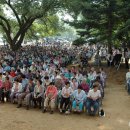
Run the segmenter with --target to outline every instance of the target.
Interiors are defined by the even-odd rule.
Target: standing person
[[[130,68],[129,70],[126,74],[126,78],[127,88],[128,93],[130,94]]]
[[[55,106],[55,101],[58,93],[57,89],[52,81],[49,86],[48,86],[46,91],[45,94],[46,97],[44,103],[44,111],[42,112],[46,112],[46,111],[49,105],[51,109],[50,114],[53,114]]]
[[[126,69],[129,69],[129,65],[130,53],[130,48],[126,49],[128,48],[125,48],[124,53],[125,61]]]
[[[69,114],[70,112],[70,98],[73,91],[71,87],[70,86],[70,82],[66,82],[65,88],[64,86],[61,92],[62,98],[61,96],[60,109],[60,113],[64,112],[64,110],[66,114]],[[64,109],[63,107],[64,104]]]
[[[98,83],[94,83],[93,88],[94,89],[90,90],[87,96],[87,104],[86,104],[88,112],[90,115],[95,115],[99,107],[99,100],[101,97],[101,93],[99,89],[98,91],[99,87],[99,84]]]

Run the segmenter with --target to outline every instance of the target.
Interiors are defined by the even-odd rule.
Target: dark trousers
[[[10,91],[8,90],[9,91],[4,91],[4,89],[2,87],[0,90],[0,101],[4,102],[4,98],[5,96],[7,101],[8,101],[10,96]]]
[[[70,108],[70,98],[66,98],[62,97],[61,100],[60,105],[60,109],[63,109],[63,105],[65,105],[64,108],[64,110],[66,110]]]
[[[42,97],[37,97],[39,98],[33,98],[34,105],[37,106],[37,102],[39,104],[39,108],[41,108],[42,101]]]
[[[126,69],[129,69],[129,62],[128,64],[129,60],[130,59],[125,58],[125,63]]]

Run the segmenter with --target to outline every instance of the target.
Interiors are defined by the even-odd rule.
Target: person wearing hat
[[[73,92],[74,100],[72,104],[72,108],[75,113],[76,111],[80,113],[81,111],[82,113],[84,101],[86,97],[86,94],[84,90],[82,90],[82,86],[80,85],[79,84],[78,89]],[[78,110],[77,108],[78,106]]]
[[[93,89],[89,90],[87,97],[87,99],[86,106],[89,114],[91,115],[95,115],[99,107],[99,100],[101,97],[101,93],[99,89],[99,82],[98,84],[97,82],[93,84]]]

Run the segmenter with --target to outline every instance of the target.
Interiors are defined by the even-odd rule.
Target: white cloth
[[[90,90],[89,91],[87,97],[95,98],[100,97],[101,97],[101,93],[100,90],[98,90],[95,92],[94,93],[94,89]]]
[[[71,87],[67,88],[65,87],[63,88],[61,93],[64,98],[68,98],[66,95],[67,93],[70,98],[70,94],[71,95],[73,91]]]

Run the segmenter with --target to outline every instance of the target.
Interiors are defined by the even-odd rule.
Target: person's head
[[[81,92],[82,88],[82,86],[80,84],[78,87],[78,92]]]
[[[50,77],[46,76],[43,78],[47,81],[50,79],[48,78]]]
[[[15,84],[18,84],[19,82],[18,78],[15,78],[14,80]]]
[[[5,81],[9,81],[9,77],[4,78],[7,80]]]
[[[26,77],[23,73],[22,75],[22,79],[25,79]]]
[[[97,80],[98,82],[101,80],[100,76],[97,76],[96,78],[96,82]]]
[[[37,81],[37,85],[39,86],[42,85],[42,82],[39,78]]]
[[[55,84],[56,83],[52,82],[48,85],[51,86],[53,87]]]
[[[86,84],[86,80],[85,77],[82,81],[83,84]]]
[[[92,66],[91,71],[94,72],[95,70],[94,66],[93,68]]]
[[[67,89],[68,88],[70,87],[70,82],[68,80],[65,84]]]
[[[99,84],[100,83],[96,82],[93,84],[93,88],[95,92],[99,89]]]
[[[76,82],[76,78],[72,78],[72,82]]]
[[[30,78],[29,81],[29,83],[33,83],[33,78]]]

